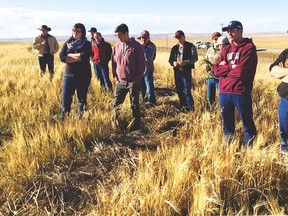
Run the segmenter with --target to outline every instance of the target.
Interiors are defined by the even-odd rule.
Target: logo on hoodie
[[[239,52],[235,53],[236,52],[230,52],[232,53],[227,53],[227,60],[231,62],[231,64],[235,64],[236,60],[240,59],[239,58]]]

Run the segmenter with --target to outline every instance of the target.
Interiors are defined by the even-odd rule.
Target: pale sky
[[[71,30],[73,25],[78,22],[83,23],[88,31],[92,26],[97,28],[103,34],[114,34],[114,30],[116,26],[122,23],[127,23],[130,34],[139,34],[142,30],[146,29],[152,34],[158,34],[173,33],[178,30],[182,30],[186,33],[211,33],[215,31],[221,31],[221,25],[226,26],[232,20],[237,20],[243,23],[244,33],[271,32],[277,31],[285,33],[288,29],[288,1],[284,0],[262,1],[264,0],[215,1],[208,0],[204,1],[199,0],[195,2],[191,0],[147,0],[143,1],[133,0],[129,1],[111,0],[84,0],[80,1],[66,0],[49,0],[45,1],[37,0],[0,0],[0,39],[33,37],[41,33],[38,29],[43,23],[52,28],[51,34],[55,36],[62,36],[71,35]]]

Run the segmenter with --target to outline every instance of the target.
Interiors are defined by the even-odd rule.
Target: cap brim
[[[222,30],[223,31],[227,31],[229,29],[227,27],[223,27]]]

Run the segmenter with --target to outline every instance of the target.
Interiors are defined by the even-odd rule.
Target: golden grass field
[[[88,95],[88,110],[81,120],[76,115],[76,98],[74,98],[71,115],[62,123],[59,115],[61,100],[62,77],[65,66],[55,54],[55,77],[51,83],[48,75],[40,78],[37,57],[31,49],[31,42],[0,42],[0,147],[0,214],[5,215],[168,215],[256,215],[264,214],[275,215],[288,214],[288,179],[287,162],[280,157],[277,109],[279,98],[276,91],[279,81],[269,76],[269,66],[279,54],[274,53],[258,51],[259,61],[253,91],[253,100],[254,118],[258,133],[253,148],[246,149],[241,146],[243,139],[242,123],[237,116],[236,138],[230,146],[224,145],[219,105],[214,112],[208,112],[206,106],[206,72],[200,62],[206,52],[199,49],[199,60],[193,73],[193,94],[196,110],[192,113],[180,113],[178,109],[178,98],[175,92],[172,68],[168,64],[169,52],[158,50],[155,62],[155,83],[158,106],[149,109],[143,105],[141,111],[143,116],[144,130],[132,132],[128,132],[127,128],[132,117],[128,99],[122,106],[120,128],[114,129],[111,124],[113,96],[107,93],[100,93],[100,87],[93,72],[92,80]],[[288,36],[253,36],[256,46],[261,48],[282,49],[288,47]],[[157,47],[165,46],[166,40],[155,40]],[[209,42],[209,38],[188,38],[188,41],[205,40]],[[172,37],[169,41],[170,47],[177,42]]]

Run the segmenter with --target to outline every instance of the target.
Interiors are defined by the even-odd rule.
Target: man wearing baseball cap
[[[192,69],[194,69],[194,63],[198,60],[198,56],[196,47],[191,42],[186,41],[184,32],[181,30],[175,31],[175,37],[178,41],[178,43],[172,47],[170,54],[169,61],[170,65],[173,66],[176,89],[180,102],[180,110],[185,112],[186,111],[194,111],[194,101],[191,93],[192,81]]]
[[[94,55],[93,57],[93,51],[92,53],[91,59],[92,61],[94,70],[97,80],[100,82],[101,90],[103,89],[101,88],[105,86],[105,81],[103,76],[101,70],[97,70],[97,65],[93,59]],[[95,27],[91,27],[90,30],[87,31],[90,32],[91,36],[91,41],[90,39],[91,45],[91,46],[95,48],[96,45],[97,47],[97,43],[94,37],[95,33],[97,33],[97,29]]]
[[[153,76],[154,68],[154,61],[156,57],[156,47],[154,43],[150,40],[150,33],[146,30],[145,30],[139,34],[138,40],[140,40],[140,44],[143,46],[145,57],[145,61],[146,65],[144,75],[141,81],[141,89],[142,101],[144,102],[148,102],[150,106],[156,106],[156,99],[154,91],[154,80]],[[146,95],[146,90],[147,92],[147,98]]]
[[[111,44],[106,41],[100,32],[96,32],[95,34],[94,32],[94,37],[95,41],[92,44],[92,58],[96,77],[100,82],[101,91],[107,90],[112,93],[112,84],[109,75],[109,68],[108,64],[111,59],[112,49]]]
[[[251,146],[256,135],[256,128],[253,120],[252,101],[251,94],[258,61],[256,50],[256,48],[251,39],[247,38],[243,38],[243,27],[241,22],[233,20],[225,27],[221,30],[229,32],[228,33],[231,43],[222,50],[220,57],[214,66],[213,70],[216,76],[220,77],[220,83],[219,98],[223,123],[223,128],[225,137],[230,144],[233,141],[235,132],[235,121],[234,110],[236,106],[242,120],[245,137],[244,146],[247,147]]]

